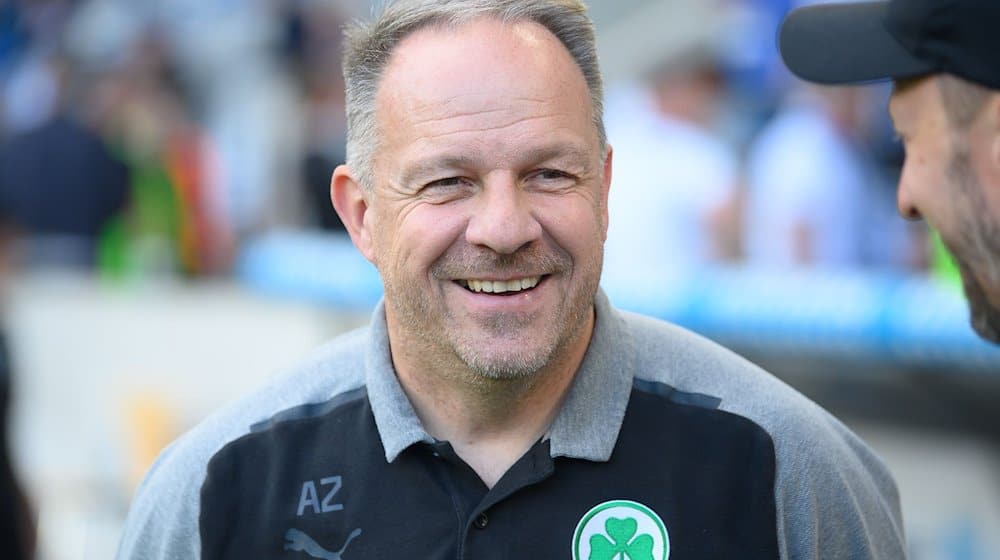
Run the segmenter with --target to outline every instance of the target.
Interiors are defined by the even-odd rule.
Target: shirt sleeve
[[[198,518],[200,489],[204,476],[204,462],[196,459],[190,449],[180,449],[183,439],[169,447],[158,458],[138,488],[126,520],[116,559],[121,560],[200,560],[200,543]]]
[[[783,559],[812,560],[839,558],[893,560],[907,558],[898,491],[888,469],[867,445],[832,416],[821,413],[825,420],[794,428],[785,434],[776,434],[781,443],[776,449],[777,469],[775,485],[779,548]]]

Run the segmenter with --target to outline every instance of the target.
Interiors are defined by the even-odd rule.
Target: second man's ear
[[[332,203],[354,244],[366,259],[376,265],[371,233],[371,216],[368,215],[369,207],[365,192],[361,184],[354,176],[351,169],[346,165],[340,165],[334,170],[331,180],[330,194]]]

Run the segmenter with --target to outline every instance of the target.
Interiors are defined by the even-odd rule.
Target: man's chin
[[[462,359],[470,370],[481,378],[497,380],[511,380],[531,378],[547,364],[549,354],[545,352],[533,352],[522,349],[506,351],[495,348],[491,348],[485,352],[476,352],[470,351],[460,352]]]
[[[978,306],[971,306],[970,310],[972,327],[979,336],[988,341],[996,344],[1000,344],[1000,310],[985,302]]]
[[[993,304],[981,283],[976,278],[968,266],[962,262],[958,262],[962,273],[964,291],[969,304],[970,314],[970,322],[973,329],[980,337],[990,342],[1000,344],[1000,307]]]

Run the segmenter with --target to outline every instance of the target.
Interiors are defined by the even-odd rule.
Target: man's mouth
[[[543,277],[541,276],[530,276],[532,277],[517,278],[506,280],[495,280],[463,279],[455,280],[458,284],[470,291],[476,293],[508,294],[512,294],[532,289],[539,284]]]

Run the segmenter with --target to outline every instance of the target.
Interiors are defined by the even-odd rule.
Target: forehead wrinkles
[[[422,111],[411,111],[409,120],[416,138],[426,139],[432,143],[437,138],[446,138],[450,135],[468,133],[475,135],[466,141],[472,141],[480,135],[484,140],[494,136],[499,139],[507,135],[529,134],[528,130],[520,131],[519,124],[531,127],[530,134],[537,135],[548,127],[555,129],[565,126],[561,119],[572,122],[574,116],[541,99],[522,97],[504,99],[504,103],[498,103],[496,99],[476,95],[458,99],[453,99],[443,104],[429,105]]]
[[[405,161],[410,156],[431,159],[447,158],[454,166],[482,168],[508,168],[540,159],[568,156],[578,163],[588,163],[590,140],[597,141],[587,113],[577,114],[539,97],[506,98],[502,104],[490,95],[470,95],[443,103],[414,104],[410,105],[392,104],[383,114],[383,148],[399,151]],[[585,130],[588,138],[580,138],[577,133]]]
[[[512,126],[530,119],[563,117],[572,122],[579,120],[581,124],[590,124],[589,98],[583,98],[580,104],[566,103],[566,97],[572,94],[574,85],[561,76],[554,76],[548,84],[531,84],[521,83],[515,88],[499,82],[495,91],[484,91],[482,86],[470,91],[459,91],[446,94],[440,90],[423,91],[396,83],[399,79],[386,80],[378,96],[376,116],[381,132],[403,131],[400,127],[411,126],[418,130],[437,126],[442,132],[468,130],[493,130]]]
[[[398,104],[409,105],[410,109],[418,110],[425,114],[420,120],[424,123],[430,123],[467,116],[486,116],[495,115],[501,120],[505,114],[512,115],[520,115],[522,110],[528,108],[544,109],[545,105],[554,101],[550,97],[546,97],[542,92],[532,95],[512,95],[506,96],[501,99],[496,95],[479,92],[474,92],[452,96],[447,98],[430,100],[412,97],[408,101],[405,97],[397,98]]]

